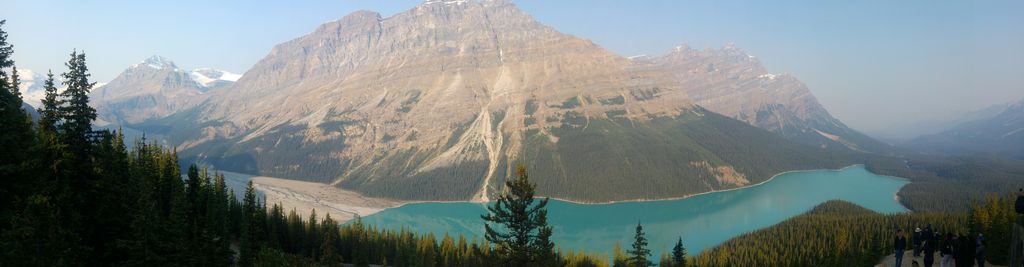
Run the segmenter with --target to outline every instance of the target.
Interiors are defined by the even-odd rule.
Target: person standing
[[[956,258],[956,266],[960,267],[967,266],[971,266],[975,263],[974,259],[975,247],[975,242],[965,235],[960,235],[957,239],[955,252]]]
[[[924,240],[934,240],[935,238],[935,234],[936,234],[933,230],[931,224],[928,224],[924,230],[922,231],[922,235]],[[933,241],[933,247],[937,248],[935,243]]]
[[[986,243],[982,234],[979,233],[976,241],[975,256],[977,263],[978,267],[985,267],[985,257]]]
[[[935,239],[928,238],[923,241],[923,250],[922,248],[924,254],[923,261],[925,267],[930,267],[934,264],[935,244]]]
[[[913,257],[917,258],[918,257],[920,256],[922,241],[923,236],[921,228],[917,227],[916,226],[912,237],[913,249]]]
[[[894,240],[895,258],[895,265],[898,267],[902,266],[902,261],[907,242],[906,237],[904,237],[902,229],[897,229],[896,236]]]
[[[1015,209],[1016,213],[1020,214],[1024,214],[1024,188],[1020,188],[1018,192],[1017,195],[1015,202]]]
[[[941,257],[940,266],[943,267],[953,267],[953,250],[954,242],[952,233],[947,233],[946,237],[939,243],[940,247],[940,253]]]

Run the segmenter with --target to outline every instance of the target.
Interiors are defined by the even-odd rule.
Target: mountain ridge
[[[714,111],[775,133],[800,143],[825,148],[834,148],[865,152],[888,152],[888,146],[850,128],[834,117],[820,104],[805,84],[788,74],[770,74],[760,63],[758,59],[730,43],[719,49],[696,50],[682,44],[663,55],[648,59],[653,64],[672,71],[673,75],[695,102]]]
[[[108,83],[96,85],[90,95],[92,104],[96,106],[99,119],[108,123],[124,124],[141,122],[150,119],[163,117],[196,105],[206,98],[205,92],[227,86],[237,80],[237,74],[210,68],[205,68],[188,71],[180,70],[172,60],[155,55],[131,66]],[[217,76],[212,78],[206,75]],[[220,79],[225,76],[229,79]]]
[[[134,123],[135,127],[166,136],[179,148],[183,160],[211,164],[223,169],[278,177],[325,182],[378,197],[418,200],[487,200],[501,190],[502,181],[516,163],[523,163],[544,179],[537,179],[548,196],[587,201],[600,201],[631,198],[644,187],[651,196],[670,197],[753,184],[784,170],[844,166],[850,164],[849,151],[817,148],[795,143],[694,104],[688,91],[670,69],[616,55],[590,41],[565,34],[540,23],[507,1],[431,1],[386,18],[375,12],[359,11],[322,25],[309,34],[278,45],[231,86],[202,95],[203,100],[160,118]],[[608,185],[593,189],[576,187],[580,183]]]
[[[918,150],[933,153],[961,155],[968,154],[979,154],[1006,157],[1019,160],[1024,159],[1024,98],[1017,102],[1006,107],[996,115],[963,122],[943,132],[918,137],[908,142],[904,145]]]

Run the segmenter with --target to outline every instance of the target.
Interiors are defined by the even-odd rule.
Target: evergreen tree
[[[284,249],[287,245],[287,222],[283,211],[283,207],[279,204],[274,204],[270,210],[266,228],[267,238],[267,246],[274,249],[285,251]]]
[[[241,224],[241,235],[239,243],[239,249],[240,253],[239,262],[239,266],[252,266],[260,247],[260,226],[257,218],[259,210],[255,192],[252,181],[249,181],[243,200]]]
[[[82,156],[86,155],[89,144],[89,135],[92,130],[91,124],[97,115],[95,109],[89,106],[89,99],[88,95],[95,83],[89,82],[89,75],[85,54],[75,51],[70,54],[70,60],[65,64],[69,71],[62,74],[63,82],[66,88],[60,95],[63,99],[60,113],[64,116],[60,126],[63,140],[76,155]]]
[[[488,241],[496,243],[506,266],[547,266],[555,263],[553,245],[549,240],[552,233],[552,228],[546,224],[546,206],[548,202],[547,197],[534,205],[535,184],[530,183],[528,175],[524,166],[520,165],[517,169],[517,177],[510,179],[506,182],[507,191],[500,196],[494,206],[487,206],[488,214],[480,216],[485,222],[485,237]],[[506,231],[502,231],[491,227],[491,223],[502,226]]]
[[[306,249],[306,255],[309,255],[311,259],[316,260],[320,259],[320,244],[322,244],[321,239],[322,238],[319,225],[317,219],[316,211],[317,210],[313,209],[309,217],[305,231],[306,235],[305,239],[306,243],[305,247]]]
[[[40,113],[39,126],[40,131],[46,131],[52,133],[56,133],[56,124],[60,118],[59,109],[61,103],[58,98],[57,88],[56,88],[52,71],[48,71],[43,87],[45,95],[41,102],[42,106],[38,108],[39,115]]]
[[[195,164],[191,164],[187,172],[187,179],[186,196],[188,207],[186,215],[186,221],[188,230],[186,234],[190,240],[190,246],[195,250],[202,248],[205,240],[200,237],[203,233],[202,228],[203,219],[202,217],[205,213],[206,200],[201,197],[204,191],[202,179],[200,177],[198,168]]]
[[[22,96],[20,90],[20,77],[18,74],[17,67],[12,65],[12,69],[10,81],[11,87],[10,85],[11,92],[16,98],[24,100],[22,98]]]
[[[14,212],[16,203],[26,198],[31,191],[30,182],[32,172],[28,162],[32,147],[34,135],[29,117],[21,107],[23,102],[18,91],[16,77],[9,77],[6,70],[14,67],[13,54],[13,45],[7,42],[8,34],[1,28],[6,20],[0,20],[0,180],[4,185],[0,187],[0,230],[10,229],[9,223]]]
[[[87,262],[98,260],[98,257],[87,257],[92,247],[97,245],[92,237],[101,235],[103,225],[98,224],[96,212],[100,210],[100,203],[94,200],[99,198],[100,190],[97,186],[99,178],[94,165],[97,155],[94,150],[96,139],[92,139],[91,123],[96,117],[95,110],[89,106],[88,93],[92,85],[88,80],[89,75],[84,55],[73,52],[67,64],[69,71],[63,74],[64,82],[68,87],[60,96],[63,103],[58,109],[59,119],[56,135],[58,149],[54,163],[56,172],[52,178],[48,195],[53,198],[58,220],[57,226],[69,236],[61,238],[71,252],[67,253],[67,257]]]
[[[648,246],[648,242],[643,231],[642,225],[639,222],[636,228],[635,238],[632,245],[632,249],[627,252],[630,256],[629,260],[630,266],[637,267],[644,267],[653,265],[653,263],[647,259],[651,252],[647,247]]]
[[[2,29],[7,20],[0,20],[0,84],[6,93],[12,93],[11,90],[14,82],[10,79],[5,69],[14,67],[13,54],[14,52],[13,47],[14,46],[7,41],[8,36],[7,32]]]
[[[330,214],[327,214],[321,225],[323,236],[320,247],[320,256],[321,254],[320,262],[325,266],[341,266],[342,258],[338,251],[338,244],[340,241],[338,225],[330,216]]]
[[[214,180],[208,188],[207,208],[205,217],[206,239],[207,237],[206,245],[202,250],[205,255],[199,265],[212,266],[226,266],[232,264],[234,255],[229,246],[231,237],[229,233],[227,223],[224,217],[230,217],[229,212],[229,203],[235,197],[228,195],[225,178],[222,173],[217,172],[212,176]],[[210,179],[207,169],[204,168],[200,173],[200,177],[206,177]]]
[[[90,197],[89,206],[96,207],[87,220],[92,226],[86,237],[87,245],[91,247],[94,251],[91,258],[99,263],[110,263],[119,261],[128,251],[118,246],[118,242],[130,239],[132,218],[126,215],[134,213],[137,209],[135,200],[137,199],[135,180],[131,178],[130,162],[123,135],[120,131],[105,135],[98,145],[94,153],[94,168],[97,178]]]
[[[229,236],[233,239],[237,239],[241,236],[242,212],[242,205],[234,191],[234,190],[229,188],[228,191],[229,196],[228,203],[228,209],[227,224],[228,232]]]
[[[305,254],[304,243],[306,234],[302,218],[298,215],[296,210],[293,208],[289,213],[287,218],[288,230],[287,229],[288,237],[288,246],[284,247],[286,252],[297,254]]]
[[[674,266],[679,267],[683,267],[687,266],[686,258],[687,256],[686,248],[683,246],[681,236],[677,241],[676,245],[673,247],[672,254],[672,261],[674,262]]]

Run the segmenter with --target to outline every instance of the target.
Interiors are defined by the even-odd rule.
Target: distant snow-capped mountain
[[[91,99],[99,114],[99,119],[110,122],[121,122],[136,123],[152,118],[158,118],[191,107],[205,99],[204,93],[212,89],[232,84],[240,75],[225,71],[209,68],[203,68],[190,71],[182,71],[172,60],[159,56],[153,56],[143,61],[132,65],[109,83],[95,88],[91,94]]]
[[[41,107],[41,101],[45,96],[44,83],[46,78],[46,74],[42,72],[38,72],[28,69],[19,69],[19,90],[23,97],[24,102],[34,107]],[[60,93],[65,87],[60,80],[59,73],[54,73],[55,79],[55,85]],[[93,88],[98,88],[107,84],[102,82],[97,82]]]
[[[23,97],[23,101],[35,107],[41,106],[41,100],[45,95],[43,87],[44,81],[46,77],[44,73],[38,73],[28,69],[18,69],[19,75],[19,90]]]

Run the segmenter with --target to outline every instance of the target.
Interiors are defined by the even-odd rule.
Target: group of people
[[[938,255],[940,267],[960,267],[976,265],[980,267],[985,267],[985,259],[986,243],[984,237],[980,234],[973,238],[966,235],[956,235],[949,233],[943,234],[933,230],[932,225],[927,225],[924,230],[916,227],[909,243],[902,230],[898,230],[894,242],[896,266],[902,266],[903,255],[908,245],[912,245],[914,259],[911,264],[916,267],[920,266],[917,259],[923,257],[922,262],[925,267],[932,267]]]

